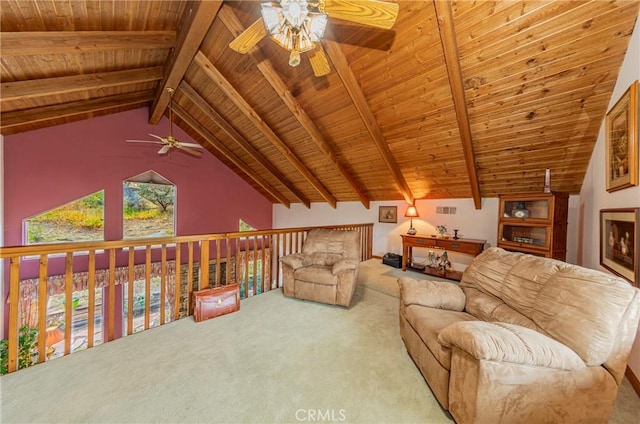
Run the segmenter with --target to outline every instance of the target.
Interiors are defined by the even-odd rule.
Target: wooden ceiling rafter
[[[193,87],[183,80],[179,87],[182,94],[186,96],[191,102],[199,108],[224,132],[254,160],[260,164],[269,174],[292,193],[294,197],[308,208],[310,207],[310,201],[303,196],[262,154],[258,151],[229,123],[200,95],[196,91]]]
[[[217,14],[223,1],[200,1],[190,2],[185,10],[178,28],[177,41],[176,46],[165,62],[164,77],[157,89],[156,96],[149,110],[149,123],[156,125],[163,115],[171,98],[166,88],[176,88],[183,79],[185,74]]]
[[[3,56],[25,56],[55,54],[76,54],[99,51],[145,49],[149,50],[158,49],[168,49],[175,46],[176,36],[174,31],[64,31],[60,32],[42,31],[26,31],[22,32],[0,32],[0,46]]]
[[[400,192],[407,203],[413,205],[416,200],[406,180],[385,139],[374,115],[369,106],[364,93],[350,67],[342,50],[338,44],[330,39],[334,37],[327,28],[326,33],[330,36],[322,40],[326,52],[331,60],[353,103],[390,172]]]
[[[20,131],[21,127],[38,123],[46,123],[47,121],[81,115],[89,115],[95,112],[106,111],[116,108],[120,108],[133,105],[142,105],[151,101],[154,97],[154,90],[141,91],[91,99],[53,105],[30,109],[28,114],[25,114],[23,110],[18,110],[0,114],[0,132],[4,135],[12,134]]]
[[[367,210],[370,206],[370,200],[360,187],[361,185],[354,178],[341,162],[321,132],[294,96],[273,66],[259,50],[254,47],[247,53],[256,66],[290,111],[324,155],[335,168],[354,191]],[[219,16],[220,20],[234,37],[238,37],[245,29],[230,8],[225,7],[221,9]]]
[[[54,95],[59,95],[83,90],[102,89],[116,86],[156,81],[162,79],[162,66],[154,67],[88,74],[66,76],[1,83],[2,96],[1,101],[5,102],[20,99]]]
[[[478,211],[482,207],[480,190],[475,161],[473,146],[473,139],[470,125],[464,88],[464,83],[460,64],[452,9],[449,1],[432,0],[436,11],[439,32],[441,40],[453,98],[454,108],[456,113],[463,152],[475,207]]]
[[[196,55],[194,60],[196,64],[200,66],[203,71],[216,85],[273,145],[295,168],[316,191],[334,208],[336,208],[337,202],[336,198],[332,195],[294,153],[273,131],[269,126],[243,97],[209,60],[200,50]]]
[[[288,208],[290,208],[290,202],[277,190],[271,186],[268,182],[251,170],[252,169],[240,159],[209,131],[205,128],[180,106],[174,103],[173,110],[180,119],[200,135],[208,143],[207,147],[216,151],[219,155],[224,157],[230,161],[246,175],[253,180],[269,194],[275,199]]]

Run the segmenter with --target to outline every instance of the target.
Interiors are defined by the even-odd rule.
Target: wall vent
[[[436,213],[439,214],[455,214],[456,212],[456,207],[444,206],[437,206],[436,209]]]

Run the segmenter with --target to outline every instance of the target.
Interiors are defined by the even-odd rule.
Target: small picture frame
[[[639,287],[640,262],[639,249],[640,228],[638,223],[640,214],[640,208],[624,208],[620,209],[600,209],[600,264],[613,273],[626,279],[634,286]]]
[[[638,81],[636,80],[627,90],[606,115],[605,123],[606,159],[606,190],[610,192],[638,185]]]
[[[397,223],[397,206],[379,206],[379,222],[384,223]]]

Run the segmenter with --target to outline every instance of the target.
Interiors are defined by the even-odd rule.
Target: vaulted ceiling
[[[213,1],[1,0],[1,51],[0,132],[7,135],[147,106],[151,123],[156,124],[166,112],[169,99],[166,87],[174,87],[174,122],[198,142],[276,204],[359,201],[368,207],[370,201],[403,199],[410,203],[421,198],[472,198],[479,209],[482,198],[513,192],[542,191],[545,169],[551,169],[553,190],[578,193],[639,11],[639,1],[399,1],[399,16],[390,31],[331,18],[322,43],[332,70],[327,76],[315,77],[305,52],[299,67],[288,66],[289,53],[265,37],[246,56],[229,49],[229,42],[260,17],[260,4],[254,1]]]

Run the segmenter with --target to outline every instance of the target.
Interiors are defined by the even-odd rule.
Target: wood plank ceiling
[[[399,1],[399,17],[391,30],[376,29],[330,18],[323,43],[332,71],[320,79],[314,76],[305,52],[299,67],[288,67],[288,53],[266,37],[247,56],[234,52],[227,45],[260,16],[258,1],[213,1],[1,0],[0,131],[7,135],[147,106],[151,123],[157,123],[170,102],[166,87],[176,87],[174,98],[175,123],[273,202],[284,204],[357,201],[368,207],[371,201],[403,199],[410,203],[421,198],[472,198],[479,209],[482,199],[504,193],[542,190],[545,168],[551,168],[553,190],[578,193],[639,11],[639,1]]]

